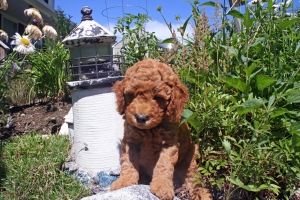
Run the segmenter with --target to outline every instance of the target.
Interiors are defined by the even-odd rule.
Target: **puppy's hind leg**
[[[195,174],[196,176],[198,166],[196,161],[196,157],[198,152],[198,145],[193,145],[190,147],[191,149],[188,154],[185,158],[182,163],[191,163],[189,164],[191,165],[187,166],[187,170],[185,170],[186,174],[182,187],[186,188],[189,192],[192,199],[195,200],[211,200],[213,199],[211,194],[208,189],[202,187],[201,184],[194,184],[195,178]]]

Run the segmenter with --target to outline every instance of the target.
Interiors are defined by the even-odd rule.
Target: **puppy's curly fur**
[[[114,190],[136,184],[150,184],[150,190],[161,199],[166,200],[173,199],[175,188],[184,187],[188,189],[193,199],[212,199],[211,195],[207,189],[193,186],[194,176],[197,170],[196,156],[197,148],[191,141],[189,129],[186,123],[179,125],[184,106],[189,98],[187,88],[182,84],[177,76],[168,65],[164,64],[152,59],[146,59],[137,63],[128,69],[123,80],[115,83],[113,89],[116,94],[117,102],[117,109],[120,114],[124,116],[125,121],[124,126],[124,137],[122,141],[122,151],[121,160],[122,166],[120,178],[111,185],[111,190]]]

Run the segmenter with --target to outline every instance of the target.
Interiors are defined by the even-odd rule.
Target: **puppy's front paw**
[[[171,200],[173,199],[175,194],[174,189],[173,182],[167,179],[162,178],[160,179],[154,179],[150,184],[150,191],[157,196],[162,200]]]
[[[133,185],[135,185],[130,182],[130,181],[122,179],[123,178],[121,178],[117,180],[111,184],[110,189],[111,190],[115,190],[129,186]]]

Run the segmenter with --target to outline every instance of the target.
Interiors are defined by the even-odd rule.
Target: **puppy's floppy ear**
[[[124,86],[124,80],[120,81],[115,82],[112,88],[116,95],[116,97],[117,111],[122,115],[123,115],[125,111],[125,106],[124,91],[125,87]]]
[[[166,115],[169,121],[172,122],[180,122],[180,121],[183,111],[185,104],[188,102],[189,98],[188,90],[186,86],[180,83],[178,83],[172,87],[171,100],[167,108]]]

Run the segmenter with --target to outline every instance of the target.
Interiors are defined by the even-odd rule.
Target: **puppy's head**
[[[188,100],[188,89],[181,83],[179,79],[169,66],[152,59],[146,59],[137,63],[128,69],[123,80],[115,83],[113,89],[116,94],[117,102],[117,110],[121,115],[125,114],[125,118],[131,125],[141,129],[150,129],[160,124],[164,118],[172,122],[179,122],[185,104]]]

